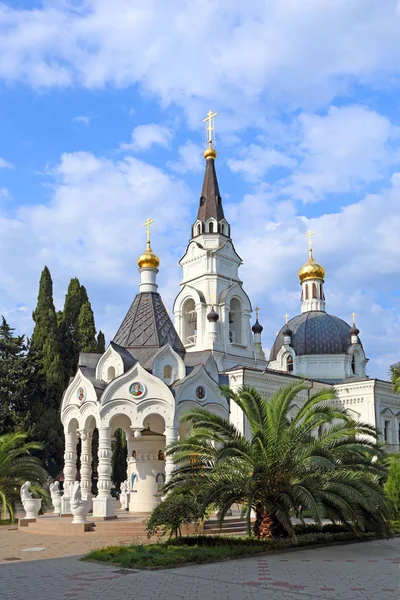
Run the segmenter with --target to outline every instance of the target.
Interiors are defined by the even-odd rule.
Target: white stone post
[[[72,487],[75,481],[77,468],[76,467],[77,454],[76,450],[77,440],[77,431],[72,432],[65,432],[65,441],[64,464],[64,492],[61,503],[61,510],[62,514],[70,514],[70,499]]]
[[[166,439],[166,449],[171,444],[176,441],[177,437],[177,427],[166,427],[165,433]],[[171,476],[174,469],[174,464],[173,459],[170,455],[166,455],[165,460],[165,466],[166,482],[168,482]]]
[[[82,498],[88,501],[88,510],[91,511],[93,507],[91,490],[92,476],[92,471],[91,467],[92,459],[92,432],[84,430],[78,430],[81,441],[81,458],[80,456],[81,464],[81,490]]]
[[[115,518],[115,499],[111,497],[110,493],[111,483],[111,474],[112,470],[111,463],[111,436],[109,427],[98,427],[99,437],[98,464],[98,495],[93,502],[93,517]]]

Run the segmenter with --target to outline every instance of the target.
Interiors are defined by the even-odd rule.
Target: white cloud
[[[0,169],[7,169],[12,168],[12,164],[5,160],[4,158],[0,157]]]
[[[89,126],[91,119],[91,117],[87,116],[76,116],[78,117],[74,117],[73,120],[74,122],[83,124],[87,126]]]
[[[290,178],[290,182],[283,192],[305,201],[313,201],[323,199],[327,194],[347,192],[381,178],[388,173],[387,169],[394,160],[395,154],[389,144],[395,129],[387,118],[363,106],[345,106],[340,108],[332,106],[325,116],[302,114],[299,118],[300,151],[303,156],[303,160]]]
[[[202,157],[203,152],[199,146],[188,140],[186,143],[178,148],[178,155],[179,157],[177,161],[169,163],[168,166],[173,170],[180,173],[195,172],[200,172],[204,167],[204,161]]]
[[[265,114],[265,105],[271,103],[294,108],[328,104],[336,94],[346,92],[356,79],[375,87],[399,70],[400,62],[400,47],[398,43],[399,14],[396,0],[389,0],[383,5],[375,0],[338,0],[333,3],[329,0],[268,0],[257,0],[249,4],[234,0],[228,3],[206,3],[202,0],[148,0],[133,3],[129,0],[93,0],[79,4],[60,1],[44,4],[41,9],[15,9],[3,3],[0,7],[0,77],[8,82],[18,81],[34,87],[56,87],[78,85],[93,88],[109,85],[120,87],[139,84],[144,91],[161,99],[164,104],[177,103],[191,113],[195,104],[196,120],[210,100],[235,112],[237,126],[256,121]]]
[[[245,154],[245,158],[235,159],[228,159],[227,163],[233,173],[243,173],[246,178],[250,180],[256,180],[264,176],[271,168],[276,167],[292,168],[296,165],[296,161],[283,153],[272,148],[264,148],[258,145],[251,144],[247,147],[242,149],[241,155]]]
[[[136,260],[145,248],[146,233],[143,224],[149,215],[154,219],[152,239],[152,247],[161,257],[160,273],[158,279],[165,303],[170,307],[179,285],[178,259],[184,248],[190,226],[191,193],[182,182],[172,179],[163,171],[133,157],[127,157],[122,160],[114,161],[85,152],[77,152],[63,155],[51,173],[53,196],[49,205],[21,206],[13,217],[0,213],[0,253],[4,256],[13,256],[13,261],[1,261],[0,276],[3,291],[0,303],[0,314],[6,314],[12,325],[17,325],[19,331],[29,333],[32,327],[30,315],[35,305],[40,273],[44,265],[48,265],[53,276],[56,307],[61,308],[69,279],[77,275],[87,287],[95,312],[97,327],[105,330],[108,337],[113,335],[138,290],[139,278]],[[28,311],[21,312],[20,305],[28,306]],[[19,265],[16,277],[15,265]]]
[[[167,147],[173,136],[172,131],[165,126],[152,123],[153,124],[137,125],[132,132],[132,136],[131,143],[121,145],[121,149],[138,150],[148,150],[154,145],[165,147]]]

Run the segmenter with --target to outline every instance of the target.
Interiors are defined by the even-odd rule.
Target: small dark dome
[[[288,337],[292,336],[292,332],[293,333],[291,329],[287,326],[286,327],[282,332],[282,333],[284,337]]]
[[[263,328],[261,324],[259,323],[258,318],[255,323],[252,327],[252,329],[253,333],[257,334],[261,334],[263,330]]]
[[[355,324],[353,324],[353,325],[349,332],[351,336],[356,335],[354,336],[358,336],[360,332],[358,328],[357,328]]]
[[[286,329],[292,329],[291,341],[291,345],[297,356],[306,355],[341,354],[346,353],[351,344],[351,326],[337,317],[321,311],[308,311],[291,319],[288,324],[283,326],[276,338],[270,354],[270,360],[276,360],[279,350],[283,346]]]
[[[216,312],[213,307],[210,312],[207,315],[207,317],[208,321],[213,322],[217,322],[219,318],[219,316],[217,312]]]

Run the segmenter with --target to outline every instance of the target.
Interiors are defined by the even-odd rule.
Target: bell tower
[[[196,220],[192,225],[190,241],[186,251],[179,264],[182,268],[181,290],[174,303],[175,326],[187,352],[212,350],[221,371],[239,364],[264,368],[266,361],[260,361],[260,352],[256,352],[250,321],[252,310],[250,299],[244,291],[238,270],[242,262],[234,247],[231,237],[231,228],[225,217],[215,166],[217,155],[215,148],[215,133],[214,120],[217,114],[210,111],[204,121],[206,125],[205,172]]]

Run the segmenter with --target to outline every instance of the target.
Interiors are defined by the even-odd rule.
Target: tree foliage
[[[182,527],[187,526],[193,523],[198,523],[201,519],[202,515],[200,505],[196,496],[189,491],[183,494],[170,494],[155,508],[146,523],[146,530],[149,538],[156,535],[160,537],[168,535],[170,540],[173,535],[175,538],[182,536]]]
[[[94,317],[90,302],[86,301],[81,307],[78,319],[78,334],[79,352],[96,352],[97,348],[96,333]]]
[[[28,346],[24,336],[14,336],[14,329],[9,326],[3,316],[0,328],[0,434],[18,430],[26,430],[32,426],[32,406],[40,386],[40,373],[34,358],[28,351]]]
[[[97,337],[97,343],[96,352],[102,354],[106,353],[105,352],[105,338],[104,333],[100,330]]]
[[[390,378],[393,385],[394,390],[396,393],[400,393],[400,362],[397,362],[390,366]]]
[[[59,320],[60,335],[62,340],[64,368],[67,380],[75,374],[77,368],[79,355],[81,347],[79,328],[79,319],[82,307],[88,300],[88,296],[85,287],[79,283],[79,279],[75,277],[70,280],[64,304],[64,308],[62,316]]]
[[[15,503],[19,498],[20,488],[28,479],[32,484],[31,489],[34,493],[43,498],[47,498],[47,493],[43,487],[47,474],[41,465],[40,460],[31,454],[43,448],[39,442],[27,442],[25,433],[20,432],[18,433],[9,433],[0,436],[0,501],[2,505],[2,510],[1,519],[7,519],[7,510],[13,518],[15,507]]]
[[[241,434],[228,420],[200,408],[189,411],[182,419],[193,424],[189,436],[174,443],[167,451],[178,465],[166,487],[167,491],[179,492],[189,489],[204,496],[203,509],[213,503],[217,508],[221,522],[233,503],[243,504],[249,527],[252,508],[257,515],[253,533],[260,538],[294,535],[291,516],[299,504],[306,507],[316,522],[320,524],[322,514],[334,522],[347,523],[355,530],[387,533],[390,508],[381,483],[387,472],[381,460],[382,450],[377,446],[377,430],[369,424],[353,421],[344,407],[332,402],[336,396],[332,389],[325,389],[312,394],[299,409],[297,395],[308,387],[302,382],[280,388],[268,400],[253,388],[244,388],[235,393],[225,386],[220,389],[242,409],[248,421],[250,432],[250,439]],[[324,433],[316,436],[321,427]]]
[[[384,489],[393,506],[394,516],[394,520],[400,520],[400,455],[392,455],[389,459],[389,466],[388,477],[386,482],[384,486]]]
[[[115,433],[115,439],[112,443],[112,479],[117,488],[119,488],[121,483],[127,479],[127,445],[125,432],[121,429],[117,429]]]

